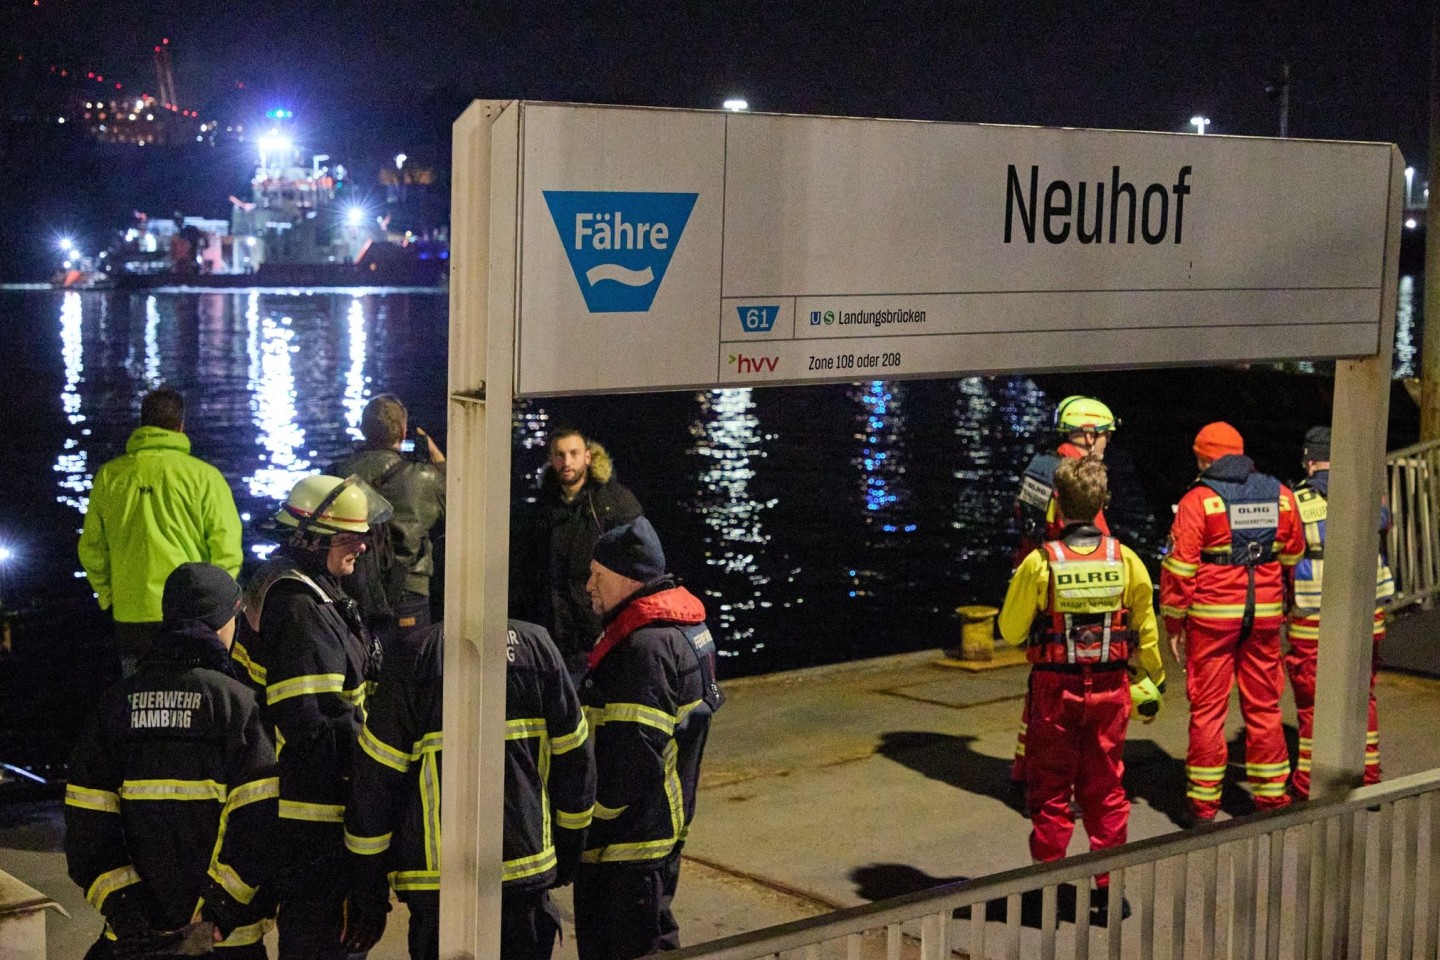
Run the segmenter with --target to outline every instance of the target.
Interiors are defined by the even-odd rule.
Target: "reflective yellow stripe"
[[[424,870],[422,871],[398,871],[388,874],[393,888],[397,891],[414,891],[439,890],[439,870]]]
[[[213,800],[224,803],[228,792],[226,785],[210,780],[195,780],[156,779],[152,780],[125,780],[120,787],[120,798],[127,800]]]
[[[1246,609],[1244,604],[1200,604],[1196,603],[1189,608],[1189,615],[1214,619],[1242,619]],[[1283,605],[1277,601],[1273,603],[1255,603],[1254,617],[1280,617],[1283,613]]]
[[[346,830],[344,834],[345,846],[351,852],[358,855],[376,855],[388,851],[392,838],[392,832],[373,837],[358,837]]]
[[[250,782],[241,786],[230,792],[226,802],[226,811],[229,813],[248,804],[264,800],[278,798],[279,794],[279,777],[271,777]]]
[[[344,806],[340,805],[309,803],[282,799],[279,802],[279,818],[302,821],[344,823]]]
[[[538,854],[505,862],[502,871],[502,883],[538,875],[548,871],[556,866],[557,862],[556,852],[553,847],[548,847]]]
[[[1199,568],[1199,564],[1193,564],[1180,561],[1172,555],[1167,557],[1162,563],[1162,568],[1177,576],[1184,578],[1190,578],[1196,576]]]
[[[1214,787],[1205,787],[1192,782],[1187,789],[1186,796],[1192,799],[1203,801],[1220,800],[1222,793],[1222,788],[1218,785]]]
[[[242,880],[233,868],[224,864],[216,863],[209,868],[208,875],[218,883],[229,895],[242,904],[250,904],[257,891],[256,887],[251,887]]]
[[[1278,553],[1277,558],[1282,565],[1287,566],[1295,566],[1304,556],[1303,551],[1298,553],[1286,553],[1282,552]]]
[[[223,947],[234,947],[250,945],[261,941],[269,930],[273,923],[269,918],[252,924],[235,928],[228,937],[216,946]]]
[[[506,720],[506,739],[510,740],[534,738],[544,736],[546,732],[546,722],[544,718],[515,718]]]
[[[411,760],[418,759],[424,753],[441,751],[443,747],[443,731],[437,731],[426,734],[412,746]]]
[[[589,863],[648,860],[663,858],[673,850],[677,839],[673,837],[664,839],[637,843],[617,844],[585,851],[582,855],[582,861]]]
[[[1318,625],[1303,624],[1293,621],[1289,624],[1288,635],[1292,639],[1316,641],[1319,637],[1319,629]]]
[[[231,659],[242,666],[252,681],[263,688],[266,684],[267,669],[253,661],[244,645],[236,640],[232,645],[231,652]]]
[[[1185,619],[1187,615],[1187,608],[1164,605],[1162,605],[1161,612],[1163,617],[1174,619]]]
[[[652,727],[669,736],[673,736],[676,718],[656,708],[640,704],[628,703],[611,703],[602,708],[590,708],[591,724],[596,727],[609,722],[633,722]]]
[[[132,865],[126,865],[103,873],[96,878],[86,892],[86,900],[98,910],[102,909],[103,903],[108,896],[126,887],[140,882],[141,878]]]
[[[1312,769],[1312,758],[1306,754],[1298,758],[1297,765],[1297,772],[1309,773]]]
[[[358,742],[363,752],[381,765],[404,774],[409,768],[411,756],[381,741],[367,725],[362,730]]]
[[[617,818],[621,815],[628,809],[628,805],[615,808],[607,807],[596,801],[592,809],[594,819],[605,820],[612,820]]]
[[[359,705],[363,705],[366,698],[367,687],[363,685],[352,689],[343,689],[339,691],[339,696],[343,699],[353,704]]]
[[[1223,766],[1212,767],[1190,766],[1187,765],[1186,769],[1187,777],[1193,780],[1218,780],[1223,778],[1227,768]]]
[[[332,694],[339,695],[344,693],[344,676],[340,674],[325,674],[300,676],[285,680],[266,687],[267,702],[272,706],[286,699],[304,695]]]
[[[85,809],[118,814],[120,810],[120,795],[113,792],[82,787],[70,783],[66,788],[65,801],[66,805]]]
[[[1267,778],[1288,775],[1290,771],[1290,765],[1288,761],[1268,764],[1246,764],[1246,770],[1248,778]]]
[[[576,729],[571,733],[552,739],[551,744],[552,755],[561,755],[584,744],[589,735],[589,728],[585,715],[581,711]]]
[[[1286,784],[1282,781],[1277,782],[1269,782],[1257,783],[1252,785],[1252,794],[1257,797],[1273,797],[1284,796],[1286,789]]]
[[[578,813],[556,810],[555,814],[556,822],[561,828],[575,830],[588,828],[592,823],[594,811],[593,807]]]
[[[427,752],[422,756],[419,781],[422,809],[423,837],[427,870],[439,871],[440,867],[440,821],[441,801],[437,753]],[[548,805],[545,812],[548,818]]]

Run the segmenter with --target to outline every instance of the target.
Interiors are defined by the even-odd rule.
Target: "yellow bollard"
[[[1000,609],[987,605],[963,605],[956,608],[956,613],[961,619],[961,642],[958,659],[969,662],[989,662],[995,658],[995,645],[994,641],[995,621]],[[948,656],[955,656],[955,651],[947,651]]]

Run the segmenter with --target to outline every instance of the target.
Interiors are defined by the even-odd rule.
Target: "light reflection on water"
[[[693,443],[687,453],[698,462],[693,508],[707,528],[703,546],[704,563],[720,573],[722,587],[703,590],[716,614],[713,625],[725,641],[718,645],[722,656],[736,656],[744,649],[754,654],[766,646],[763,638],[757,639],[753,611],[772,607],[768,589],[772,577],[761,569],[770,537],[764,530],[764,514],[775,507],[776,499],[756,500],[751,491],[757,464],[766,456],[765,445],[777,438],[762,431],[750,387],[702,392],[695,395],[699,415],[690,428]]]
[[[634,490],[662,533],[673,566],[708,603],[718,642],[737,673],[757,664],[795,665],[913,648],[944,628],[954,603],[995,599],[1009,572],[1011,505],[1016,475],[1036,449],[1052,445],[1051,398],[1029,378],[1015,377],[904,382],[876,381],[806,388],[716,390],[657,398],[591,397],[519,402],[514,410],[514,490],[527,496],[553,424],[574,421],[617,450],[622,480]],[[400,393],[417,422],[444,438],[447,308],[444,297],[354,292],[250,292],[5,294],[4,321],[50,331],[39,364],[52,386],[13,414],[34,424],[40,459],[16,459],[11,469],[34,471],[34,462],[53,464],[44,491],[17,505],[35,528],[28,536],[67,579],[75,567],[74,536],[96,466],[122,453],[144,391],[162,380],[186,393],[193,452],[223,471],[246,518],[269,512],[299,476],[324,467],[349,449],[365,400],[384,389]],[[1140,494],[1130,453],[1147,439],[1122,428],[1110,456],[1116,507],[1111,524],[1144,547],[1163,535],[1163,523]],[[1396,348],[1397,374],[1414,371],[1420,285],[1408,276],[1401,285]]]
[[[1398,292],[1396,326],[1393,365],[1393,375],[1397,377],[1415,377],[1418,342],[1416,322],[1418,313],[1416,296],[1417,290],[1416,278],[1410,274],[1400,277]]]

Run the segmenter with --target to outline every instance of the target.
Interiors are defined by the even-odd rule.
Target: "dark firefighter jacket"
[[[403,588],[408,592],[428,596],[430,592],[430,579],[434,572],[434,558],[431,531],[445,516],[446,494],[446,475],[442,468],[430,463],[406,460],[394,449],[362,449],[334,466],[331,474],[342,478],[354,474],[373,484],[382,479],[377,489],[392,505],[394,513],[388,524],[396,560],[409,571]]]
[[[225,945],[236,946],[259,941],[267,915],[273,915],[273,900],[261,889],[275,868],[272,840],[276,824],[278,787],[275,756],[252,693],[230,674],[229,657],[214,631],[195,620],[172,623],[135,675],[110,688],[101,697],[74,748],[66,793],[66,854],[71,878],[86,891],[86,899],[109,918],[124,910],[142,916],[156,929],[175,929],[193,921],[204,898],[205,916],[231,932]]]
[[[590,651],[601,630],[599,619],[592,611],[586,588],[595,545],[601,533],[639,517],[643,511],[633,493],[613,478],[613,464],[604,448],[592,441],[588,444],[591,457],[588,479],[575,498],[566,503],[555,473],[548,464],[542,469],[537,501],[518,519],[512,539],[516,568],[512,572],[512,610],[546,628],[565,657]]]
[[[683,839],[693,816],[700,766],[712,714],[722,701],[714,679],[714,644],[704,622],[704,606],[695,596],[666,577],[644,588],[608,615],[604,634],[593,652],[580,695],[595,743],[597,787],[593,821],[582,860],[589,863],[650,863],[668,856]]]
[[[375,694],[370,702],[355,769],[346,824],[346,844],[360,871],[377,869],[369,860],[381,864],[402,899],[413,892],[439,890],[439,852],[443,634],[438,624],[400,639],[392,648]],[[594,796],[594,765],[584,716],[557,651],[541,627],[510,620],[507,671],[507,714],[503,883],[510,889],[546,888],[555,882],[558,858],[578,859]]]
[[[372,660],[370,640],[351,601],[321,565],[306,557],[293,557],[282,547],[256,574],[246,588],[245,617],[249,628],[236,642],[233,654],[255,688],[265,722],[274,732],[279,765],[281,837],[288,845],[291,872],[303,874],[305,864],[325,856],[340,856],[352,755],[363,724],[363,706]]]

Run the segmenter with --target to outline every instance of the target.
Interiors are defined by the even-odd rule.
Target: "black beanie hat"
[[[594,560],[613,572],[643,583],[658,579],[666,573],[666,560],[656,532],[648,520],[644,516],[605,532],[598,539],[593,555]]]
[[[162,596],[162,613],[164,621],[197,620],[217,631],[236,616],[241,604],[241,591],[237,583],[225,570],[209,563],[191,562],[179,565],[166,579]]]
[[[1330,459],[1331,431],[1329,427],[1321,426],[1316,426],[1309,429],[1305,436],[1302,455],[1302,462],[1325,462]]]

